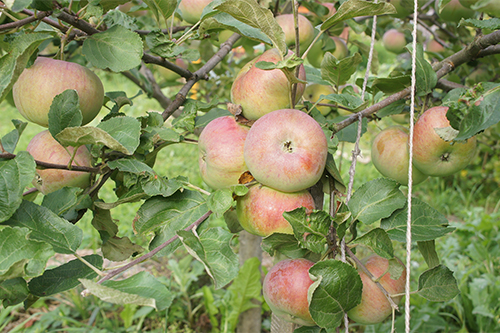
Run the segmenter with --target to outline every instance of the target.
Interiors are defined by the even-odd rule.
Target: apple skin
[[[310,44],[313,40],[315,35],[314,28],[310,21],[304,16],[299,14],[298,16],[299,36],[300,48],[301,52],[305,51]],[[275,18],[277,22],[285,33],[285,41],[286,45],[290,47],[295,45],[295,32],[294,19],[293,14],[284,14],[278,16]]]
[[[302,111],[291,109],[282,109],[271,112],[262,117],[255,122],[248,133],[244,147],[244,158],[248,169],[256,180],[262,184],[284,192],[295,192],[307,189],[319,181],[325,167],[328,150],[326,137],[320,125],[311,117]]]
[[[258,62],[263,61],[277,63],[281,58],[280,52],[274,48],[267,51],[250,61],[240,70],[233,83],[231,89],[231,99],[233,103],[242,105],[242,115],[249,120],[255,120],[272,111],[291,107],[290,102],[291,85],[283,72],[279,69],[269,70],[262,70],[253,65]],[[296,102],[301,98],[306,84],[298,83],[296,93]],[[298,78],[305,81],[305,68],[300,64]]]
[[[95,118],[101,109],[104,99],[104,89],[101,81],[97,75],[87,68],[75,63],[48,58],[38,57],[32,66],[24,70],[13,87],[13,96],[16,107],[19,111],[27,120],[48,128],[48,114],[54,97],[59,94],[68,89],[73,89],[77,91],[79,98],[79,103],[83,118],[82,125],[87,124]]]
[[[445,21],[452,22],[459,22],[462,18],[466,19],[474,17],[475,11],[471,9],[465,7],[461,4],[459,0],[452,0],[442,8],[441,12],[439,12],[439,1],[437,1],[435,6],[436,12],[441,19]]]
[[[321,95],[328,95],[334,93],[333,87],[319,84],[312,84],[307,86],[302,97],[306,100],[312,103],[316,103],[319,99]],[[332,107],[326,106],[315,105],[319,112],[324,116],[330,113]],[[318,102],[321,103],[332,103],[325,99],[323,99]]]
[[[321,68],[321,63],[323,59],[326,52],[322,50],[322,43],[319,39],[311,48],[307,55],[307,59],[311,65],[317,68]],[[329,36],[335,43],[336,47],[331,54],[338,60],[344,59],[350,53],[344,40],[336,36]]]
[[[198,143],[199,157],[199,168],[203,181],[213,189],[218,189],[227,188],[233,185],[237,185],[240,175],[247,170],[243,156],[243,150],[246,137],[250,127],[238,124],[233,116],[225,116],[214,119],[204,128],[199,137]]]
[[[182,0],[179,4],[178,8],[181,12],[182,19],[188,23],[193,24],[197,23],[200,20],[203,10],[212,0]]]
[[[362,270],[358,268],[358,272],[363,283],[363,287],[361,303],[349,311],[348,315],[350,319],[358,323],[366,325],[375,324],[382,322],[392,313],[391,305],[382,292],[377,286]],[[363,259],[362,262],[368,270],[376,278],[382,277],[378,281],[390,295],[404,293],[405,288],[406,272],[406,267],[398,280],[392,280],[389,273],[384,274],[387,270],[389,266],[388,260],[375,254]],[[398,305],[401,300],[402,296],[393,297],[393,301]],[[402,266],[402,261],[396,258]]]
[[[403,185],[408,185],[408,172],[409,162],[408,139],[408,130],[402,126],[391,126],[379,132],[372,142],[371,155],[372,162],[378,171],[384,176],[395,180]],[[413,166],[412,173],[413,184],[415,185],[424,181],[428,177]]]
[[[476,138],[472,137],[463,143],[457,142],[452,144],[441,139],[434,129],[437,128],[444,128],[450,126],[448,119],[445,117],[449,107],[440,106],[428,109],[423,113],[415,124],[414,128],[413,149],[413,165],[423,173],[432,176],[442,177],[450,175],[466,167],[474,157],[476,149]]]
[[[382,40],[382,42],[384,46],[387,50],[396,54],[399,54],[404,52],[405,51],[406,41],[404,33],[397,31],[399,30],[393,29],[388,29],[384,34]]]
[[[275,315],[287,321],[306,326],[316,326],[309,312],[308,290],[313,282],[309,275],[309,268],[313,266],[313,262],[303,258],[298,259],[292,259],[282,260],[272,267],[266,275],[263,282],[263,295],[266,302]]]
[[[249,187],[249,192],[245,196],[237,198],[236,211],[239,221],[243,229],[252,234],[264,237],[271,235],[273,233],[278,233],[293,234],[293,229],[289,223],[283,216],[283,212],[291,211],[300,207],[305,207],[307,212],[311,212],[315,209],[313,197],[307,190],[291,193],[281,192],[260,184]]]
[[[445,50],[445,48],[435,40],[434,39],[430,39],[426,45],[426,51],[430,52],[439,53],[444,52]]]
[[[55,191],[67,186],[85,188],[90,185],[90,173],[77,171],[53,169],[43,169],[45,170],[36,169],[37,177],[33,181],[33,185],[44,195]],[[66,149],[54,139],[48,130],[39,133],[32,138],[29,143],[26,150],[32,155],[35,160],[56,164],[68,165],[74,151],[74,147],[67,147]],[[73,165],[92,167],[92,156],[86,146],[80,146],[78,149],[72,164]]]

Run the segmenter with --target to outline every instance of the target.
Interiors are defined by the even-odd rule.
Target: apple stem
[[[359,268],[373,281],[386,297],[390,304],[393,309],[399,311],[398,305],[394,302],[390,293],[378,282],[373,275],[356,256],[347,245],[344,246],[345,250],[348,255],[354,260]]]

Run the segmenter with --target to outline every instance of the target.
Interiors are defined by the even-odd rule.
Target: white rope
[[[412,188],[413,183],[412,179],[413,143],[414,128],[415,98],[416,74],[417,23],[418,19],[417,15],[418,13],[418,4],[417,0],[414,0],[413,30],[412,33],[412,62],[411,85],[411,100],[410,113],[409,144],[409,156],[408,179],[408,199],[407,203],[408,209],[406,239],[406,266],[407,272],[405,290],[405,332],[410,333],[410,290],[411,256],[411,245],[412,241],[411,228]]]

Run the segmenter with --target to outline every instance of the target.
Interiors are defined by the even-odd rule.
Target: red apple
[[[319,39],[311,48],[307,55],[307,59],[312,66],[319,68],[321,67],[321,63],[323,59],[326,52],[322,49],[323,47],[323,42]],[[336,36],[329,36],[334,41],[335,45],[335,49],[331,53],[338,61],[348,56],[349,52],[346,44],[344,40]]]
[[[86,188],[90,185],[90,173],[77,171],[54,169],[36,169],[37,176],[32,184],[42,193],[47,194],[56,191],[66,186]],[[26,150],[32,155],[35,160],[56,164],[68,165],[74,151],[74,147],[69,147],[65,148],[54,139],[47,129],[34,136],[29,143]],[[71,165],[85,166],[90,167],[92,158],[86,146],[80,146],[77,151],[74,159]]]
[[[32,66],[24,70],[13,87],[13,95],[16,107],[23,116],[28,120],[45,127],[48,127],[48,115],[53,98],[57,95],[68,89],[73,89],[78,92],[80,108],[83,116],[82,125],[86,124],[93,120],[99,112],[102,106],[104,98],[104,91],[102,83],[98,76],[87,68],[75,63],[48,58],[38,57]]]
[[[236,185],[241,174],[247,170],[243,156],[243,151],[245,139],[250,127],[238,124],[233,116],[224,116],[212,120],[203,130],[200,135],[198,143],[199,153],[199,167],[203,181],[213,189],[218,189],[227,188],[232,185]]]
[[[255,120],[272,111],[291,107],[291,86],[285,74],[280,69],[268,70],[262,70],[256,67],[255,63],[262,61],[277,63],[281,58],[280,52],[274,48],[265,52],[261,55],[253,59],[242,68],[235,79],[231,88],[231,99],[233,103],[242,105],[242,114],[246,119]],[[301,83],[297,85],[295,100],[298,101],[302,95],[306,84]],[[300,64],[298,78],[305,81],[305,68]]]
[[[294,192],[303,190],[314,185],[321,177],[325,167],[328,150],[326,137],[320,125],[311,117],[302,111],[291,109],[282,109],[271,112],[260,118],[253,124],[247,136],[244,147],[244,158],[248,169],[256,180],[262,184],[284,192]]]
[[[298,16],[299,38],[301,54],[308,47],[314,38],[314,28],[310,21],[304,16],[299,14]],[[295,31],[294,18],[293,14],[284,14],[276,17],[276,20],[285,33],[285,43],[290,47],[295,45]]]
[[[298,259],[291,259],[283,260],[279,262],[269,270],[264,279],[263,286],[263,295],[266,302],[275,315],[287,321],[306,326],[316,326],[309,312],[308,290],[313,282],[309,276],[309,268],[315,264],[307,259],[300,258]]]
[[[392,313],[391,305],[383,293],[373,281],[359,268],[357,269],[363,283],[363,287],[361,303],[349,311],[348,315],[350,319],[358,323],[366,325],[375,324],[382,322]],[[382,257],[375,255],[362,259],[362,263],[379,282],[390,295],[400,294],[404,292],[405,288],[406,274],[406,267],[398,280],[393,280],[388,272],[389,260]],[[398,305],[403,296],[399,296],[391,298]],[[404,266],[402,262],[398,259],[399,263]]]
[[[244,196],[237,199],[236,210],[239,222],[244,229],[252,234],[265,237],[275,232],[280,233],[293,234],[293,230],[290,224],[283,216],[283,212],[291,211],[300,207],[306,207],[307,211],[311,212],[315,207],[312,195],[306,190],[298,192],[290,193],[281,192],[268,187],[258,184],[250,187],[249,192]]]
[[[379,172],[384,176],[395,180],[403,185],[408,185],[408,179],[409,158],[408,143],[408,130],[402,126],[392,126],[381,131],[373,140],[371,151],[371,158],[374,165]],[[414,167],[412,170],[412,178],[415,185],[424,181],[428,176],[422,173]]]
[[[448,119],[445,117],[449,107],[440,106],[429,109],[422,114],[416,123],[414,129],[413,152],[413,163],[421,172],[430,176],[448,176],[466,167],[474,157],[476,149],[476,138],[472,137],[465,142],[448,142],[444,140],[435,132],[434,128],[444,128],[450,126]]]
[[[179,4],[178,9],[180,10],[182,19],[188,23],[193,24],[197,23],[200,20],[203,10],[212,0],[182,0]]]
[[[405,51],[406,41],[404,33],[398,31],[398,30],[394,29],[390,29],[384,33],[382,40],[382,42],[385,48],[389,51],[394,53],[399,54]]]

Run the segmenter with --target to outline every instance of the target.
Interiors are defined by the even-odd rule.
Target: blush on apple
[[[248,169],[256,180],[262,184],[284,192],[294,192],[303,190],[314,185],[321,177],[325,167],[328,150],[326,137],[321,127],[314,119],[304,112],[293,109],[281,109],[269,113],[258,119],[252,126],[247,136],[244,147],[244,158]]]
[[[466,167],[474,157],[476,149],[476,138],[473,137],[464,142],[448,142],[444,140],[436,133],[435,129],[448,127],[450,124],[446,116],[449,107],[439,106],[426,110],[419,118],[414,127],[413,150],[413,165],[425,175],[441,177],[450,175]]]
[[[264,279],[263,286],[263,295],[266,302],[275,315],[287,321],[306,326],[316,326],[309,312],[308,290],[313,282],[309,275],[309,268],[313,266],[314,262],[301,258],[299,259],[291,259],[283,260],[279,262],[269,270]]]
[[[42,193],[47,194],[56,191],[66,186],[86,188],[90,185],[90,173],[77,171],[54,169],[36,169],[37,176],[32,184]],[[32,155],[35,160],[56,164],[68,165],[74,151],[74,147],[69,147],[65,148],[54,139],[47,129],[34,136],[29,143],[26,150]],[[91,155],[86,146],[80,146],[77,151],[74,159],[71,165],[74,165],[91,167]]]
[[[243,155],[243,151],[245,139],[250,127],[238,124],[233,116],[224,116],[212,120],[203,130],[200,135],[198,143],[199,153],[199,166],[202,178],[207,185],[214,189],[228,188],[229,186],[238,184],[238,180],[242,173],[247,170]]]
[[[249,192],[244,196],[237,199],[236,210],[239,222],[244,229],[252,234],[265,237],[273,233],[280,233],[293,234],[293,229],[287,220],[283,217],[283,213],[304,206],[309,213],[315,208],[312,195],[306,190],[298,192],[290,193],[281,192],[268,187],[257,184],[249,188]]]
[[[38,57],[32,66],[24,70],[16,82],[13,87],[13,97],[17,108],[22,115],[28,120],[45,127],[48,127],[48,114],[54,97],[59,94],[68,89],[73,89],[77,91],[79,98],[79,103],[83,118],[82,125],[86,124],[93,120],[99,112],[102,106],[104,98],[104,91],[102,83],[98,76],[87,68],[75,63],[48,58]]]
[[[399,54],[405,51],[406,43],[406,41],[404,33],[399,31],[395,29],[388,29],[384,34],[382,40],[384,47],[389,51],[394,53]]]

